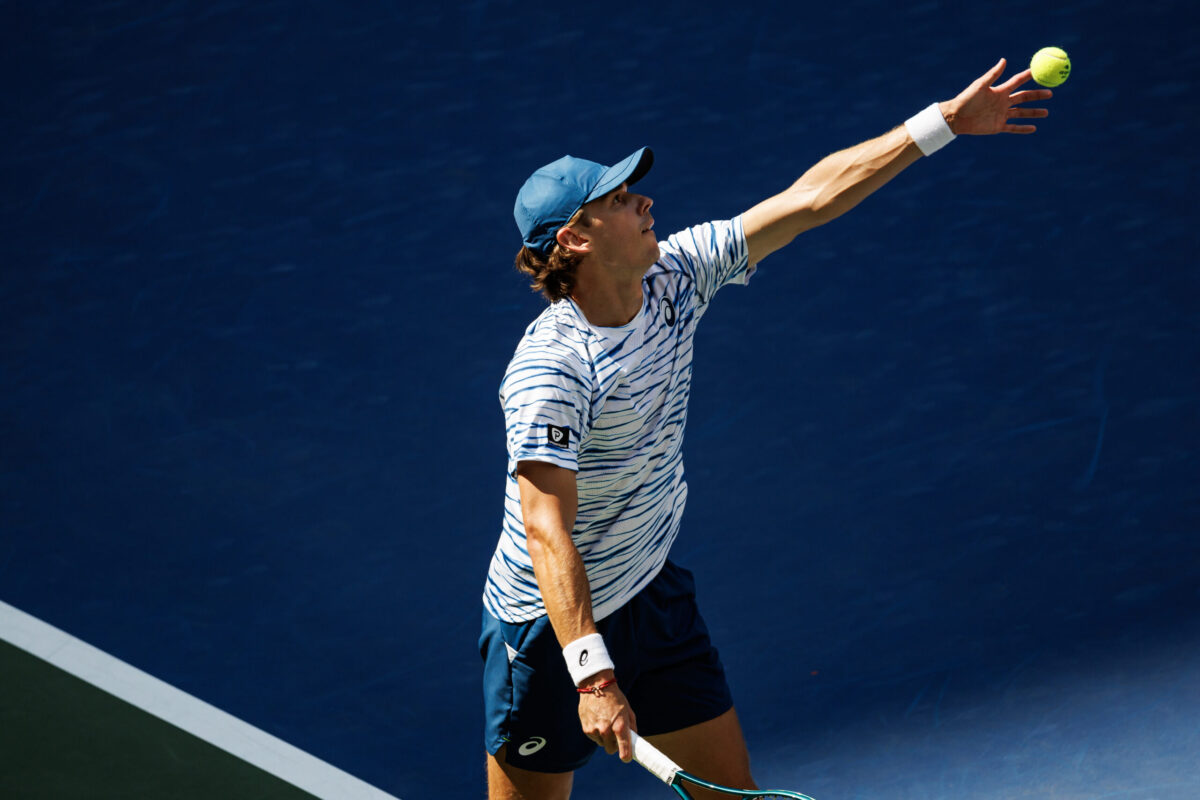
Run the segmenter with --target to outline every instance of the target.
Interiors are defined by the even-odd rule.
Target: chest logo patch
[[[548,440],[551,445],[565,449],[569,447],[570,437],[570,432],[569,428],[549,424],[547,425],[548,433]]]
[[[661,312],[664,319],[669,327],[674,325],[676,320],[676,311],[672,301],[669,297],[664,296],[661,301],[660,306]]]

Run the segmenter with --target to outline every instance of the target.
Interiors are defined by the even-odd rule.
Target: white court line
[[[323,800],[399,800],[309,754],[87,644],[5,603],[0,600],[0,638],[109,693]]]

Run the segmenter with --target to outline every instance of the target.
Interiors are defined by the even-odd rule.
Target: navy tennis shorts
[[[622,608],[597,624],[614,663],[618,683],[636,715],[638,731],[643,735],[666,733],[714,719],[734,706],[723,667],[696,606],[692,573],[667,561],[658,576]],[[579,699],[548,617],[520,624],[501,623],[485,610],[479,648],[484,659],[485,747],[493,756],[506,744],[506,763],[537,772],[568,772],[583,766],[598,747],[583,734],[578,714]]]

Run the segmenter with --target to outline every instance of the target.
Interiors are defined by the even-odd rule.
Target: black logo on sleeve
[[[569,428],[556,426],[552,424],[547,424],[549,443],[554,446],[566,449],[570,443],[570,432]]]
[[[673,326],[676,320],[676,311],[674,305],[669,297],[663,296],[660,307],[663,317],[668,326]]]

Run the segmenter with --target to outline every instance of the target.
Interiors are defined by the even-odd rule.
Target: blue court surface
[[[691,497],[674,558],[697,573],[701,604],[727,666],[760,781],[830,800],[1011,798],[1189,800],[1200,797],[1200,164],[1200,25],[1180,2],[938,2],[552,4],[170,1],[2,3],[4,114],[0,132],[0,601],[397,799],[483,796],[478,598],[500,523],[505,453],[497,386],[513,346],[542,305],[511,267],[519,239],[510,209],[530,171],[566,153],[610,163],[647,144],[658,158],[645,182],[661,237],[695,222],[734,215],[787,186],[822,155],[886,131],[934,100],[948,99],[1005,55],[1013,72],[1045,44],[1067,48],[1075,65],[1035,137],[964,137],[909,170],[856,210],[765,260],[749,287],[723,289],[699,329],[686,455]],[[600,754],[577,777],[575,798],[667,797],[649,773]],[[42,786],[8,786],[11,797],[53,796]],[[24,689],[11,676],[0,685],[6,708]]]

